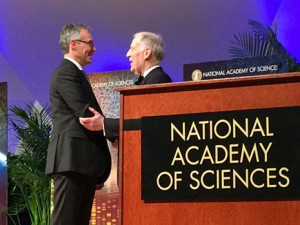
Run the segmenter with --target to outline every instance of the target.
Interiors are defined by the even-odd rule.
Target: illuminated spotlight
[[[6,155],[1,152],[0,153],[0,164],[5,167],[7,166],[7,159]]]

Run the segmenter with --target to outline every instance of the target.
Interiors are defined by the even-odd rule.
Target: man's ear
[[[76,44],[77,44],[75,40],[71,40],[69,46],[69,51],[70,49],[74,50],[76,46]]]
[[[152,54],[152,49],[150,48],[146,48],[144,51],[144,59],[148,59],[151,58]]]

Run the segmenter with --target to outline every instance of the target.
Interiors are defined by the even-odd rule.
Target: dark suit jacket
[[[154,84],[163,83],[167,83],[172,82],[172,81],[168,74],[167,74],[163,71],[162,67],[158,67],[154,69],[141,81],[136,83],[137,85]]]
[[[172,82],[172,81],[168,74],[165,73],[161,67],[158,67],[153,70],[142,80],[139,79],[139,80],[134,83],[137,85],[155,84],[162,83],[167,83]],[[119,136],[119,119],[110,119],[114,121],[112,121],[109,123],[107,122],[108,125],[106,125],[106,121],[104,121],[105,125],[105,127],[109,128],[109,132],[106,132],[106,137],[111,139],[116,138]]]
[[[93,176],[98,178],[98,183],[103,183],[109,176],[111,168],[111,158],[107,143],[102,131],[98,132],[89,131],[79,123],[79,117],[88,117],[92,116],[88,109],[89,105],[102,114],[101,110],[94,95],[91,87],[83,73],[79,70],[77,66],[65,58],[60,66],[52,74],[50,86],[50,100],[52,112],[52,118],[53,128],[50,142],[48,147],[48,151],[46,167],[46,174],[66,172],[74,172],[86,175]]]

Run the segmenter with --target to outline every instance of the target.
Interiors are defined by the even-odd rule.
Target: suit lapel
[[[140,84],[142,85],[144,84],[146,84],[150,83],[147,81],[151,80],[152,77],[156,76],[156,74],[161,72],[162,70],[162,68],[160,67],[158,67],[154,69],[142,80]]]
[[[80,71],[80,75],[84,78],[82,79],[83,81],[83,87],[87,92],[88,93],[91,100],[92,107],[94,107],[102,116],[103,114],[103,113],[100,106],[99,105],[94,93],[92,89],[91,84],[88,79],[87,75],[84,73],[86,72]]]
[[[64,59],[63,62],[64,63],[68,64],[68,66],[72,67],[77,76],[79,76],[81,79],[82,86],[85,91],[87,94],[90,100],[91,106],[97,110],[102,115],[103,115],[102,111],[100,107],[92,89],[91,85],[87,79],[87,78],[83,71],[78,68],[75,64],[70,61],[66,59]]]

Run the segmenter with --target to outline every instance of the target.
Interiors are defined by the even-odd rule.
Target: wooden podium
[[[252,201],[226,201],[218,202],[188,201],[166,202],[146,202],[141,199],[141,138],[140,121],[142,117],[216,112],[242,110],[300,106],[300,73],[269,75],[206,81],[138,86],[127,88],[119,88],[121,96],[120,121],[120,170],[121,204],[122,225],[198,225],[202,224],[209,225],[292,225],[300,223],[300,201],[296,199],[292,200]]]

